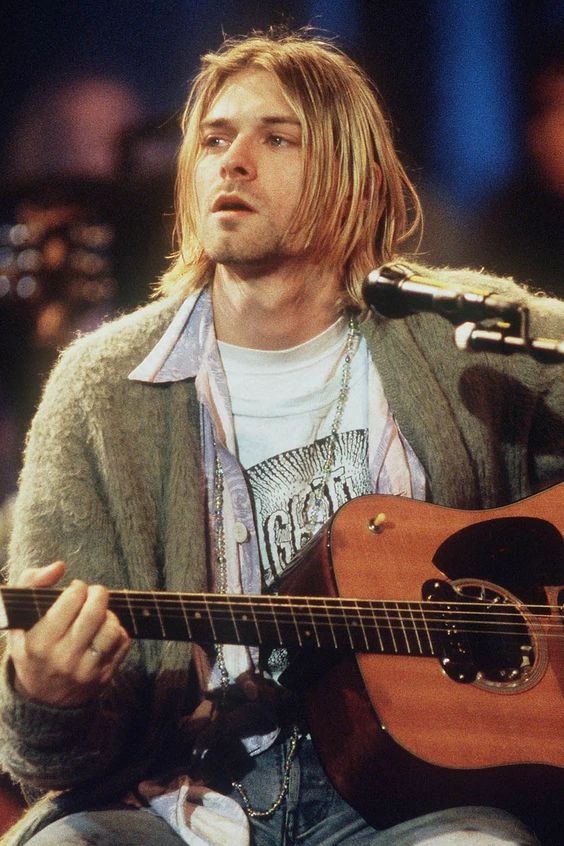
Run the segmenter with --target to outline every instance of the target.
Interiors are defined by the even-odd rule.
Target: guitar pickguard
[[[465,526],[447,537],[438,547],[433,558],[433,564],[451,580],[471,578],[490,582],[505,588],[528,606],[542,606],[546,601],[544,586],[562,584],[564,580],[564,543],[562,535],[552,523],[546,520],[527,516],[512,516],[485,520]]]

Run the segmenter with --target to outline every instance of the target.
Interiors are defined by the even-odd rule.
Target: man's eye
[[[225,139],[217,136],[208,136],[203,138],[203,146],[207,148],[218,148],[222,147],[227,143]]]
[[[288,140],[278,135],[270,135],[269,138],[269,142],[272,146],[277,147],[281,147],[289,143]]]

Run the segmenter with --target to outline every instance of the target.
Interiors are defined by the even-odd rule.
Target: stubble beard
[[[252,233],[240,233],[234,225],[231,229],[224,228],[220,233],[201,233],[201,239],[205,253],[215,263],[227,266],[241,267],[245,266],[254,267],[272,266],[293,254],[280,233],[271,231]]]
[[[297,251],[291,243],[293,239],[288,244],[287,231],[263,219],[253,226],[253,221],[224,221],[220,225],[205,220],[201,220],[199,236],[205,253],[214,262],[228,266],[240,267],[246,265],[250,267],[275,266],[281,261],[296,256]]]
[[[227,266],[259,266],[270,265],[276,263],[285,257],[282,248],[273,246],[268,248],[264,245],[249,246],[241,247],[224,245],[213,249],[205,249],[206,254],[216,263]]]

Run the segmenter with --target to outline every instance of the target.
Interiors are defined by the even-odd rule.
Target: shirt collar
[[[196,377],[199,369],[205,339],[212,319],[210,294],[207,287],[202,290],[190,295],[183,301],[164,333],[142,362],[127,376],[129,380],[149,383],[159,383],[179,381]]]

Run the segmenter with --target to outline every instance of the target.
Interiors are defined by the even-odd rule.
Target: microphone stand
[[[528,308],[488,290],[465,290],[449,287],[444,282],[421,275],[400,263],[391,263],[372,271],[365,280],[363,292],[366,303],[376,312],[386,317],[397,318],[422,311],[430,311],[441,315],[455,326],[454,339],[457,348],[463,350],[485,350],[505,354],[523,352],[544,363],[556,363],[564,360],[564,340],[530,336],[530,313]]]
[[[465,322],[456,326],[454,334],[455,343],[458,349],[479,351],[483,350],[506,354],[510,354],[518,351],[526,353],[535,359],[543,363],[556,363],[564,360],[564,341],[539,337],[531,337],[529,333],[530,316],[528,307],[516,307],[513,319],[509,320],[500,320],[489,326],[475,322]]]

